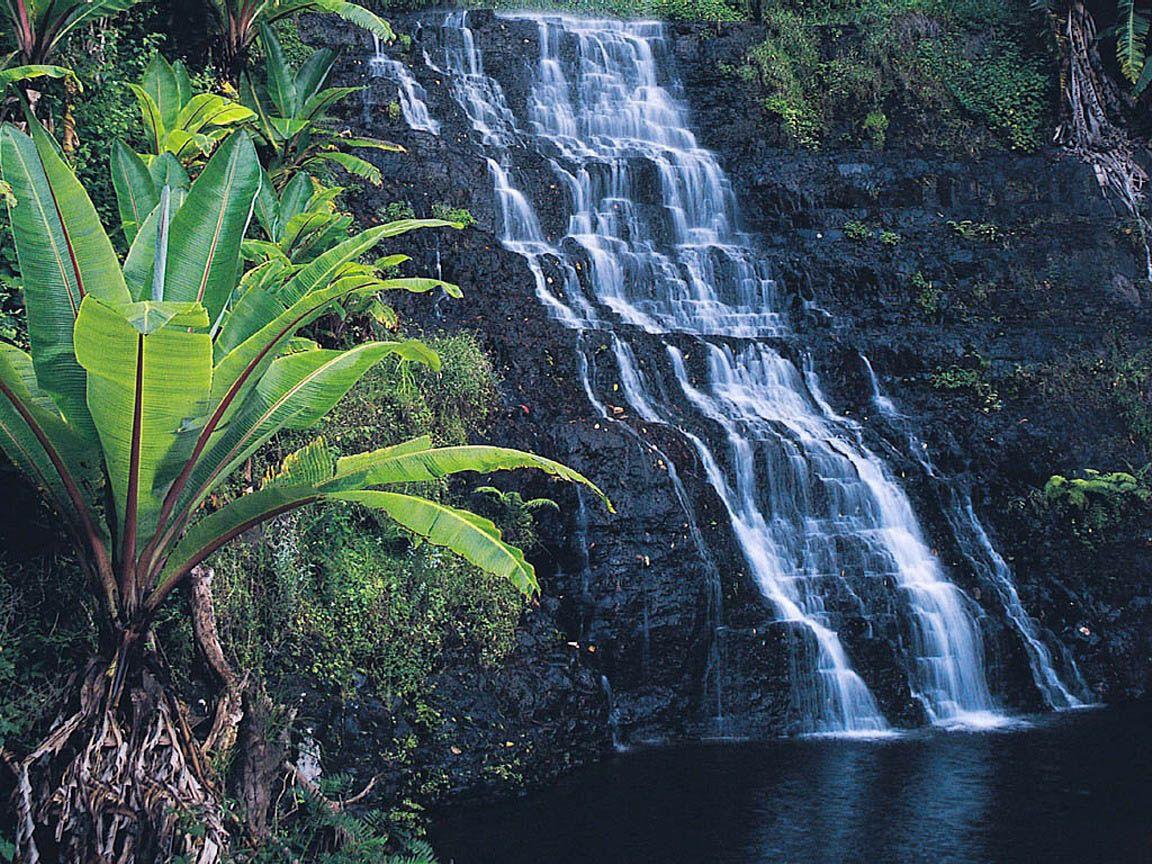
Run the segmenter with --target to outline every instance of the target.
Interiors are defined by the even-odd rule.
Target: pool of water
[[[1064,864],[1152,862],[1152,704],[1104,710],[1087,710],[1029,720],[1008,729],[980,732],[918,732],[880,740],[826,738],[699,744],[647,749],[621,754],[517,800],[483,805],[456,805],[435,820],[432,839],[444,864],[801,864],[856,862],[863,864],[1011,864]]]

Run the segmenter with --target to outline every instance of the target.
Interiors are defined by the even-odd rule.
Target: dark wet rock
[[[1040,707],[1020,641],[1008,630],[990,589],[972,571],[947,528],[950,483],[966,489],[1015,575],[1024,604],[1079,664],[1089,686],[1104,699],[1123,699],[1147,693],[1152,663],[1152,557],[1148,526],[1091,550],[1027,507],[1026,500],[1053,473],[1141,464],[1152,457],[1132,436],[1104,381],[1081,375],[1061,388],[1062,370],[1150,340],[1152,296],[1139,259],[1087,167],[1065,154],[959,156],[916,149],[798,152],[775,146],[760,107],[721,70],[760,37],[755,27],[693,28],[674,28],[675,53],[701,142],[721,154],[751,229],[801,316],[802,350],[812,354],[835,410],[860,422],[868,445],[885,457],[914,499],[932,545],[961,585],[983,606],[991,682],[1019,710]],[[790,656],[799,637],[771,619],[689,442],[671,430],[643,430],[658,452],[634,435],[641,422],[611,404],[607,420],[590,408],[576,366],[575,333],[547,318],[524,260],[499,246],[489,170],[443,77],[422,65],[420,15],[398,22],[415,37],[408,56],[443,127],[440,137],[408,130],[381,108],[395,97],[394,85],[376,78],[345,110],[348,127],[404,143],[408,155],[370,155],[385,172],[384,186],[355,193],[352,205],[364,223],[377,222],[389,202],[409,201],[421,217],[442,203],[469,208],[478,225],[462,232],[427,232],[404,241],[419,273],[435,273],[464,287],[464,301],[422,297],[400,302],[402,316],[410,328],[474,331],[494,358],[502,378],[503,415],[492,424],[492,442],[527,448],[566,462],[599,482],[619,510],[615,516],[569,489],[525,477],[512,481],[527,494],[557,498],[565,517],[544,523],[545,550],[536,557],[546,600],[529,613],[512,661],[501,670],[479,670],[465,657],[439,674],[435,696],[452,745],[428,745],[417,756],[428,771],[447,771],[452,792],[500,787],[487,765],[506,751],[522,755],[532,780],[548,776],[611,745],[604,677],[611,681],[614,721],[630,741],[712,734],[775,735],[790,730]],[[892,645],[906,638],[895,614],[865,623],[846,614],[842,635],[891,720],[910,725],[924,721]],[[473,12],[471,23],[513,105],[522,104],[536,51],[534,26]],[[517,183],[536,192],[543,229],[553,238],[565,231],[564,200],[543,158],[516,151]],[[305,33],[313,43],[350,44],[338,70],[339,83],[364,83],[367,44],[342,24],[311,17]],[[905,427],[878,416],[860,354],[865,354],[947,484],[930,477],[908,450]],[[695,550],[663,459],[678,466],[712,559]],[[396,736],[397,707],[365,702],[356,723],[365,735]],[[934,375],[953,367],[978,371],[981,388],[951,391],[934,385]],[[589,344],[594,382],[616,381],[610,353]],[[868,240],[853,240],[844,229],[851,221],[868,226]],[[714,579],[720,580],[723,621],[715,621]]]

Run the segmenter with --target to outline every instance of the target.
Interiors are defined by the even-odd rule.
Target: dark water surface
[[[1028,728],[983,733],[923,732],[885,740],[811,739],[681,746],[628,753],[571,775],[553,787],[517,800],[492,805],[455,807],[436,821],[432,838],[443,864],[812,864],[830,862],[957,864],[1064,864],[1152,862],[1152,705],[1084,711],[1035,719]]]

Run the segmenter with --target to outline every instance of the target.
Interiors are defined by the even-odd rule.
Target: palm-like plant
[[[345,97],[360,91],[360,87],[324,87],[338,54],[330,49],[319,49],[296,71],[288,65],[278,40],[270,27],[261,25],[261,40],[266,52],[266,85],[258,88],[247,75],[242,83],[242,100],[257,116],[256,130],[267,152],[269,172],[276,187],[281,188],[299,171],[315,170],[325,165],[335,165],[378,186],[382,180],[379,169],[371,163],[348,152],[348,148],[358,147],[397,152],[404,151],[399,145],[377,139],[339,135],[323,122],[326,110]]]
[[[235,128],[253,119],[255,113],[236,102],[216,93],[194,93],[190,77],[182,61],[171,64],[157,51],[151,58],[140,84],[129,84],[137,98],[150,156],[171,153],[186,164],[196,161],[209,154],[213,148]]]
[[[263,185],[255,207],[255,213],[263,238],[244,242],[245,255],[252,260],[280,260],[294,264],[306,263],[329,249],[347,237],[353,223],[352,215],[339,211],[335,201],[344,190],[339,187],[324,187],[304,171],[293,177],[279,194],[269,181]]]
[[[392,41],[394,33],[388,23],[364,7],[348,0],[212,0],[212,5],[224,31],[221,64],[226,73],[236,82],[246,62],[248,53],[262,25],[269,25],[302,12],[326,12],[335,14],[356,25],[369,31],[384,41]]]
[[[3,10],[9,20],[21,60],[25,64],[46,64],[71,32],[86,23],[124,11],[139,0],[4,0]]]
[[[241,254],[256,265],[244,276],[245,290],[269,282],[283,282],[305,265],[335,247],[348,238],[354,218],[336,207],[335,200],[343,190],[338,187],[324,187],[303,171],[295,175],[278,195],[270,180],[266,179],[257,198],[255,213],[264,238],[244,240]],[[384,292],[397,289],[418,293],[441,289],[452,298],[463,296],[458,286],[438,279],[388,277],[409,258],[401,254],[382,256],[371,263],[349,262],[336,275],[336,279],[354,279],[362,283],[363,290],[336,303],[331,310],[336,322],[332,335],[339,336],[349,319],[364,317],[383,327],[394,328],[399,321],[394,309],[380,299]]]
[[[105,612],[107,654],[85,674],[77,710],[20,764],[18,846],[33,861],[39,834],[55,826],[63,860],[123,860],[181,853],[199,862],[216,861],[227,840],[207,752],[225,749],[234,736],[236,700],[222,700],[206,741],[194,739],[170,687],[150,628],[163,604],[215,551],[250,528],[289,511],[321,501],[352,502],[380,511],[423,539],[446,547],[529,593],[537,590],[533,568],[487,519],[404,491],[402,485],[462,472],[534,467],[560,478],[587,484],[587,479],[557,463],[519,451],[488,447],[433,448],[425,437],[372,452],[342,456],[318,439],[293,454],[255,490],[229,497],[227,480],[280,430],[307,428],[323,417],[368,369],[389,355],[437,367],[439,358],[419,341],[369,342],[348,350],[324,350],[296,333],[345,297],[413,286],[360,272],[356,260],[384,240],[414,229],[449,225],[438,220],[403,220],[352,235],[305,264],[266,278],[240,280],[241,243],[263,180],[256,150],[242,131],[226,139],[185,191],[179,173],[159,181],[138,162],[116,186],[136,227],[126,260],[120,263],[89,199],[47,133],[31,119],[31,138],[9,126],[0,127],[0,170],[11,191],[9,214],[24,284],[31,352],[0,344],[0,447],[37,486],[71,533]],[[176,831],[189,818],[203,826],[203,832]],[[193,603],[194,630],[203,613]]]

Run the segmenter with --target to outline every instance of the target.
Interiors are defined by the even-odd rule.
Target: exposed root
[[[1063,52],[1062,89],[1064,97],[1063,120],[1056,133],[1056,141],[1090,164],[1102,191],[1120,203],[1128,216],[1136,222],[1143,242],[1147,278],[1152,281],[1152,252],[1149,247],[1152,228],[1143,212],[1148,173],[1136,160],[1136,147],[1126,131],[1111,120],[1119,110],[1120,101],[1115,87],[1104,70],[1096,47],[1097,37],[1095,21],[1081,0],[1071,3],[1057,34]]]
[[[218,864],[228,846],[225,813],[209,754],[224,758],[236,742],[245,683],[232,672],[219,643],[210,590],[212,574],[206,567],[193,575],[191,599],[194,635],[221,688],[210,732],[202,743],[193,735],[184,707],[167,681],[161,659],[150,643],[130,631],[123,634],[114,661],[91,664],[80,685],[77,711],[59,723],[27,757],[9,762],[15,774],[16,845],[20,861],[35,864],[41,860],[118,863],[168,861],[177,855],[191,864]]]
[[[54,860],[120,862],[166,861],[177,854],[196,864],[219,862],[228,842],[219,793],[206,770],[197,743],[190,735],[179,703],[148,668],[139,668],[127,693],[130,707],[122,705],[118,684],[122,679],[115,665],[90,669],[81,688],[80,709],[57,727],[33,752],[18,764],[16,799],[18,860],[37,864],[46,848]],[[118,662],[131,662],[132,651],[120,651]]]

